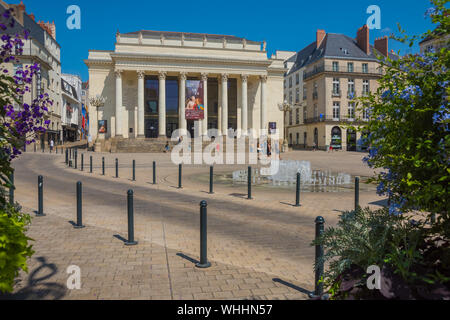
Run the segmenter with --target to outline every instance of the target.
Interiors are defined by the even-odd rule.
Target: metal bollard
[[[318,297],[323,294],[323,284],[322,279],[324,271],[324,265],[323,261],[324,249],[322,245],[316,245],[315,252],[315,288],[314,295]],[[316,232],[315,237],[317,241],[322,235],[324,231],[324,225],[325,221],[323,217],[320,216],[315,219],[316,227]]]
[[[118,178],[119,177],[118,168],[118,160],[116,157],[115,162],[115,169],[116,175],[115,173],[115,178]]]
[[[84,171],[84,155],[82,152],[81,157],[81,171]]]
[[[153,161],[153,184],[156,185],[156,163],[157,162]]]
[[[102,157],[102,174],[104,177],[105,173],[105,159],[106,158]]]
[[[297,175],[296,190],[296,202],[295,207],[300,207],[300,195],[301,179],[301,175],[298,171]]]
[[[67,166],[69,162],[69,153],[67,147],[65,150],[65,160]]]
[[[181,189],[182,187],[182,165],[180,162],[179,166],[179,170],[178,183],[178,188]]]
[[[39,175],[41,176],[38,176],[38,209],[37,216],[45,216],[45,214],[43,212],[43,176]]]
[[[74,160],[75,158],[75,163],[74,168],[77,169],[78,163],[78,153],[76,148],[75,150],[75,155]]]
[[[77,222],[75,226],[73,227],[76,229],[80,229],[85,227],[82,223],[82,184],[81,182],[77,182],[77,189],[76,193],[77,197]]]
[[[214,194],[213,189],[213,175],[214,167],[212,166],[210,166],[210,183],[209,194]]]
[[[132,181],[135,181],[135,160],[133,160],[132,165]]]
[[[11,187],[9,189],[9,201],[10,205],[14,205],[14,192],[15,188],[14,181],[14,170],[12,170],[10,177]]]
[[[248,168],[248,199],[253,199],[252,196],[252,169],[250,165]]]
[[[359,184],[360,180],[359,177],[356,177],[355,180],[355,210],[358,210],[359,208]]]
[[[201,268],[208,268],[212,265],[211,264],[207,259],[207,202],[204,200],[200,202],[200,262],[196,264],[196,267]]]
[[[90,173],[93,173],[93,158],[94,157],[90,156]]]
[[[133,214],[134,216],[133,199],[133,190],[128,190],[127,195],[127,201],[128,221],[128,239],[125,243],[125,245],[136,245],[138,242],[134,240],[134,219]]]

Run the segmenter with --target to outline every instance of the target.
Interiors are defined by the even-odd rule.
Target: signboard
[[[106,134],[107,132],[107,120],[98,120],[98,131],[99,133],[103,133]]]
[[[271,134],[275,134],[276,132],[277,127],[276,126],[276,122],[269,122],[269,133]]]
[[[204,119],[203,90],[203,82],[199,80],[186,80],[186,96],[187,98],[185,106],[185,116],[186,120],[200,120]]]

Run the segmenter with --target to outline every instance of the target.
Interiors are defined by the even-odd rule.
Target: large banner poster
[[[203,82],[199,80],[186,80],[186,95],[185,116],[186,120],[200,120],[204,119],[203,91]]]

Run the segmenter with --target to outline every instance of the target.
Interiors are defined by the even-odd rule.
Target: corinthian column
[[[181,72],[180,74],[179,89],[179,129],[180,129],[184,130],[183,134],[184,136],[186,131],[185,131],[187,126],[185,116],[185,107],[186,99],[185,95],[186,89],[186,82],[187,76],[185,72]]]
[[[222,74],[221,77],[222,82],[221,84],[222,90],[222,94],[221,99],[222,97],[222,135],[227,135],[228,129],[228,75],[226,74]]]
[[[262,130],[267,129],[267,115],[266,96],[266,88],[267,76],[265,75],[260,77],[261,89],[261,111],[260,109],[261,117],[260,115],[261,122],[260,127],[262,133]]]
[[[158,116],[159,122],[158,120],[159,128],[159,137],[165,137],[166,135],[166,72],[159,72],[159,112]]]
[[[116,79],[116,98],[115,119],[115,135],[119,137],[123,136],[122,127],[122,95],[122,70],[117,70],[115,71]]]
[[[241,100],[242,98],[241,104],[241,108],[242,116],[241,114],[242,123],[241,128],[244,135],[247,135],[248,127],[248,104],[247,93],[248,75],[242,75],[241,78]]]
[[[208,100],[207,102],[208,94],[207,88],[208,84],[208,75],[207,73],[203,73],[202,75],[203,87],[203,94],[204,92],[203,98],[204,114],[204,118],[202,122],[203,126],[203,135],[207,135],[208,125]]]
[[[137,116],[138,120],[137,135],[138,138],[142,138],[145,137],[145,131],[144,127],[145,121],[144,117],[145,113],[144,108],[144,81],[145,73],[142,71],[138,71],[138,109]]]

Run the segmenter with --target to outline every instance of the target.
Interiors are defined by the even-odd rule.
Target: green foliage
[[[314,241],[313,245],[324,245],[325,254],[321,263],[328,264],[324,277],[324,284],[329,288],[329,292],[332,296],[339,295],[346,297],[339,290],[344,275],[356,272],[360,287],[364,289],[366,276],[365,272],[369,266],[375,265],[381,268],[387,267],[406,284],[413,287],[420,285],[433,284],[450,284],[450,243],[442,238],[433,238],[427,237],[428,232],[424,224],[404,216],[391,215],[388,208],[373,210],[367,208],[343,213],[340,218],[336,227],[327,228],[320,239]]]
[[[387,209],[372,211],[368,209],[350,211],[342,214],[336,227],[327,228],[320,240],[312,244],[320,244],[324,246],[325,253],[323,262],[329,262],[329,267],[325,274],[326,283],[329,284],[340,275],[354,265],[358,266],[364,269],[371,265],[382,265],[391,246],[394,234],[404,219],[403,217],[390,215]]]
[[[20,269],[28,272],[26,261],[33,253],[32,246],[28,244],[31,239],[26,236],[25,233],[30,222],[30,216],[19,212],[12,206],[8,206],[0,210],[0,292],[11,292],[13,289],[14,280],[17,276]]]
[[[409,37],[405,35],[391,38],[411,44],[426,37],[437,38],[443,46],[441,49],[421,54],[410,54],[394,59],[387,57],[380,57],[380,63],[385,72],[379,81],[379,86],[376,92],[366,97],[359,98],[358,109],[369,108],[370,118],[364,130],[366,142],[370,147],[370,155],[366,160],[371,167],[383,169],[374,180],[379,183],[379,193],[391,197],[391,214],[418,210],[428,213],[428,221],[432,222],[431,216],[437,213],[437,220],[433,224],[432,232],[450,237],[449,193],[450,177],[450,156],[448,152],[450,145],[450,116],[449,112],[450,86],[450,54],[448,48],[450,44],[446,38],[450,32],[450,10],[444,6],[448,1],[432,0],[434,7],[430,9],[432,21],[437,24],[436,29],[419,36]]]

